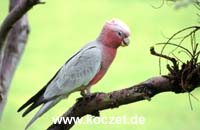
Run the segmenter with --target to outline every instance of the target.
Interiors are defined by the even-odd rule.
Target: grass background
[[[62,0],[56,1],[50,0],[46,0],[46,4],[34,7],[29,13],[29,20],[31,28],[31,32],[29,38],[25,51],[14,77],[11,88],[9,92],[8,100],[0,126],[0,130],[24,129],[25,125],[32,117],[36,111],[34,111],[25,118],[21,118],[21,113],[16,112],[19,107],[28,99],[38,91],[41,87],[45,85],[48,81],[65,61],[74,53],[80,49],[86,43],[95,39],[98,35],[104,22],[112,18],[120,18],[128,24],[132,32],[130,46],[125,48],[119,48],[117,56],[115,60],[103,80],[97,84],[92,89],[93,93],[98,91],[107,92],[128,87],[134,84],[138,83],[151,77],[159,75],[158,68],[158,59],[149,53],[149,48],[157,42],[161,42],[166,40],[162,35],[163,32],[167,37],[186,26],[196,25],[198,20],[196,15],[197,11],[192,6],[178,10],[174,10],[173,5],[165,4],[161,9],[153,9],[152,5],[158,6],[162,1],[150,0],[89,0],[82,1],[78,0]],[[190,110],[187,94],[165,93],[155,96],[151,102],[144,101],[122,106],[116,109],[102,111],[101,116],[121,116],[125,115],[130,116],[137,114],[145,117],[145,125],[76,125],[71,130],[89,130],[112,129],[119,130],[123,129],[146,130],[155,130],[159,129],[166,130],[186,130],[190,129],[195,130],[199,130],[200,114],[200,104],[193,99],[194,112]],[[73,94],[66,100],[62,101],[33,124],[30,130],[39,130],[47,128],[51,123],[51,118],[61,115],[64,112],[74,103],[76,98],[80,96],[78,92]],[[8,1],[0,0],[0,23],[4,19],[7,14]],[[199,89],[193,92],[195,96],[199,97]],[[163,73],[168,73],[165,69]]]

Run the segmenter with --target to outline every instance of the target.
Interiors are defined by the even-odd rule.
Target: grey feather
[[[99,71],[101,66],[102,53],[100,48],[96,45],[97,46],[90,46],[82,49],[79,54],[78,54],[69,61],[63,66],[58,74],[54,79],[49,85],[46,90],[44,94],[44,98],[47,99],[52,97],[57,96],[68,94],[74,91],[82,89],[80,88],[86,86],[88,86],[87,85]]]
[[[27,129],[35,120],[41,116],[62,99],[67,96],[71,93],[75,91],[79,90],[83,87],[87,86],[89,82],[90,82],[99,71],[101,67],[102,57],[101,44],[95,41],[90,43],[84,47],[75,55],[66,62],[52,80],[48,84],[43,94],[41,95],[44,101],[48,101],[43,103],[43,105],[40,109],[27,125],[25,129]],[[33,108],[35,108],[34,105]],[[30,112],[29,109],[28,112]]]
[[[29,122],[26,126],[25,129],[26,130],[30,127],[32,123],[46,112],[56,104],[63,98],[61,97],[59,97],[55,99],[43,104],[41,108],[40,109]]]

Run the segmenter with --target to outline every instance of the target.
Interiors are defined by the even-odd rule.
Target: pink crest
[[[128,26],[123,22],[119,19],[114,18],[111,20],[106,22],[105,26],[107,27],[105,28],[109,28],[116,31],[120,31],[119,30],[124,32],[130,34],[130,30]]]

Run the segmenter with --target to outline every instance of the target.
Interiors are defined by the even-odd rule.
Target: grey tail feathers
[[[54,99],[47,102],[42,105],[40,109],[29,122],[26,126],[25,129],[26,130],[31,126],[33,122],[41,116],[56,104],[62,99],[62,97],[58,97]]]

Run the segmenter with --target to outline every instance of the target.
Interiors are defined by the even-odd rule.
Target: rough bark
[[[182,87],[178,86],[174,86],[174,85],[168,77],[169,76],[162,76],[158,77],[154,77],[139,84],[133,86],[129,88],[126,88],[121,90],[115,91],[108,93],[95,93],[90,96],[85,97],[83,98],[79,98],[75,104],[66,112],[61,116],[64,117],[78,117],[80,118],[88,114],[96,116],[99,116],[99,111],[111,108],[116,108],[122,105],[128,104],[147,99],[148,100],[150,100],[153,96],[163,92],[176,92],[180,93],[185,92]],[[64,124],[62,121],[62,124],[53,124],[46,130],[69,130],[74,124],[74,122],[70,124]],[[197,82],[196,80],[196,86],[193,87],[190,91],[194,90],[199,84],[200,86],[200,78]]]
[[[39,0],[10,0],[10,3],[9,8],[10,12],[8,16],[5,19],[0,28],[0,118],[1,118],[6,101],[8,92],[11,82],[13,76],[16,69],[18,63],[23,52],[25,45],[27,41],[29,29],[28,24],[27,15],[25,15],[26,12],[39,2]]]

